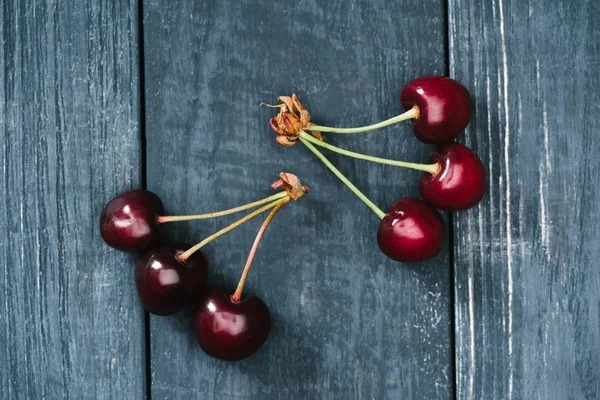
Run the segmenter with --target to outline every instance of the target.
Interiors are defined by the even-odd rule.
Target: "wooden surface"
[[[0,174],[3,195],[0,210],[0,398],[223,399],[600,399],[600,249],[600,206],[598,202],[600,78],[600,6],[593,0],[557,3],[540,1],[309,1],[296,3],[236,1],[84,1],[74,2],[6,0],[0,8]],[[480,154],[489,173],[489,191],[479,207],[448,216],[450,241],[436,260],[413,266],[393,263],[379,253],[375,239],[378,219],[303,147],[278,147],[267,121],[274,111],[258,105],[295,90],[313,112],[315,122],[351,126],[382,120],[400,111],[398,94],[407,81],[419,75],[448,73],[466,85],[475,99],[475,117],[461,140]],[[171,214],[210,211],[265,197],[281,169],[297,174],[313,191],[278,214],[261,245],[245,290],[264,299],[273,314],[274,326],[267,343],[256,355],[238,364],[211,360],[197,347],[192,331],[192,311],[145,320],[131,277],[136,256],[113,251],[101,241],[97,224],[101,207],[118,192],[144,185],[159,194]],[[417,173],[326,155],[383,209],[402,196],[417,196]],[[382,157],[422,161],[431,149],[412,138],[409,123],[379,132],[349,137],[328,136],[331,143]],[[207,246],[211,283],[235,287],[259,224],[259,219]],[[236,218],[231,216],[218,221],[189,222],[165,227],[168,238],[196,242]]]
[[[241,204],[273,193],[269,186],[282,169],[296,174],[313,189],[305,198],[281,211],[265,235],[247,283],[247,291],[263,298],[274,316],[274,327],[264,348],[253,357],[239,363],[220,362],[204,355],[194,340],[189,313],[151,319],[152,395],[159,399],[214,398],[281,399],[351,398],[397,399],[403,397],[443,399],[452,397],[450,299],[450,269],[447,249],[433,261],[414,267],[400,266],[381,255],[375,241],[379,219],[303,147],[281,148],[267,123],[274,110],[258,106],[262,101],[275,103],[276,96],[296,91],[315,112],[315,121],[350,125],[363,124],[391,115],[399,110],[398,93],[405,81],[421,73],[444,73],[443,6],[436,2],[409,10],[399,7],[388,12],[385,2],[366,4],[360,1],[295,5],[288,3],[261,5],[254,1],[193,2],[181,1],[166,3],[158,0],[144,2],[144,24],[148,173],[148,188],[158,193],[171,213],[218,209]],[[403,173],[397,169],[331,156],[331,160],[377,203],[386,208],[397,198],[408,194],[417,195],[417,173]],[[235,288],[260,223],[258,219],[208,246],[205,253],[210,261],[210,281]],[[390,157],[401,154],[424,158],[429,150],[412,137],[409,126],[377,134],[331,140],[347,146]],[[236,217],[218,221],[204,221],[169,227],[172,238],[198,241]]]
[[[139,80],[137,38],[137,8],[134,2],[112,2],[80,1],[70,3],[9,0],[0,6],[0,130],[2,199],[0,209],[0,399],[122,399],[142,398],[145,388],[143,310],[138,303],[132,282],[131,266],[135,257],[112,250],[99,238],[98,217],[104,204],[117,193],[140,185]]]
[[[451,75],[467,85],[476,100],[476,116],[463,140],[477,151],[487,166],[490,183],[488,195],[477,208],[455,216],[455,244],[456,376],[458,398],[547,399],[600,399],[600,289],[599,248],[600,204],[598,198],[600,162],[598,156],[600,150],[598,112],[600,108],[600,28],[598,24],[600,5],[597,1],[565,2],[552,7],[545,1],[493,1],[481,6],[469,1],[456,0],[449,3]]]

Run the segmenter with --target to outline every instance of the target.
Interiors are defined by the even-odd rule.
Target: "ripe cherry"
[[[199,300],[207,278],[207,263],[202,253],[197,251],[184,262],[178,260],[174,257],[181,254],[191,246],[184,244],[168,244],[148,251],[140,259],[135,268],[135,282],[139,298],[146,310],[153,314],[162,315],[171,314],[186,306],[190,305]]]
[[[236,301],[232,300],[229,292],[222,288],[214,288],[205,293],[195,314],[195,331],[197,339],[202,349],[211,356],[222,360],[235,361],[243,359],[249,356],[262,346],[270,333],[271,319],[268,308],[260,298],[252,296]]]
[[[453,79],[441,76],[427,76],[414,79],[406,84],[401,93],[401,104],[407,111],[417,106],[419,110],[419,117],[413,120],[413,133],[422,142],[433,144],[445,143],[455,138],[470,122],[472,114],[472,107],[470,95],[465,87]]]
[[[405,198],[395,202],[391,207],[387,215],[381,220],[377,234],[377,241],[382,252],[389,257],[397,261],[408,262],[421,261],[434,257],[442,248],[445,236],[445,224],[438,212],[434,208],[419,200],[411,198]]]
[[[157,217],[163,213],[163,205],[159,197],[152,192],[145,190],[133,190],[121,194],[110,201],[103,210],[100,219],[100,229],[101,235],[105,242],[114,248],[125,251],[141,252],[156,246],[160,238]]]
[[[230,214],[282,199],[287,196],[287,192],[283,190],[271,196],[240,206],[216,212],[190,215],[168,216],[163,215],[163,206],[159,196],[147,190],[133,190],[119,195],[109,202],[103,211],[100,220],[100,227],[101,235],[107,244],[120,250],[142,252],[155,247],[159,241],[159,224],[165,223],[213,218]],[[293,176],[295,175],[282,173],[286,176]]]
[[[387,214],[378,207],[369,199],[318,150],[312,145],[313,141],[308,139],[306,135],[300,135],[299,140],[311,151],[371,209],[381,220],[377,235],[378,244],[382,252],[392,259],[399,261],[421,261],[433,257],[439,252],[443,245],[445,234],[445,224],[438,212],[434,208],[422,201],[410,198],[404,198],[394,203]],[[433,173],[438,170],[435,164],[418,166],[418,168]],[[353,152],[344,151],[343,154],[348,155]],[[373,156],[366,159],[374,160]],[[410,163],[400,163],[406,166]],[[359,158],[364,158],[361,154]]]
[[[196,312],[195,327],[197,339],[202,349],[208,354],[216,358],[232,361],[240,360],[247,357],[253,353],[265,342],[270,330],[270,313],[263,301],[257,297],[251,296],[243,299],[242,293],[251,266],[261,240],[268,226],[278,211],[290,201],[294,200],[291,195],[301,196],[307,191],[294,176],[290,182],[290,175],[284,175],[281,183],[287,185],[294,184],[296,190],[292,190],[289,196],[278,201],[277,205],[273,208],[263,223],[257,235],[250,251],[241,277],[235,292],[230,295],[225,289],[215,288],[206,292]]]
[[[471,207],[478,203],[482,198],[485,190],[486,176],[483,164],[477,155],[464,145],[453,142],[439,147],[430,154],[430,163],[438,164],[440,169],[437,174],[426,174],[420,180],[419,189],[422,199],[436,208],[451,210],[463,210]]]
[[[471,207],[480,201],[484,193],[486,177],[485,170],[481,161],[474,152],[463,145],[453,142],[438,147],[431,155],[429,164],[421,164],[380,158],[345,150],[329,144],[302,132],[299,137],[300,141],[315,153],[314,144],[344,155],[377,163],[398,166],[428,172],[421,178],[419,186],[422,198],[432,205],[438,208],[452,210],[463,210]],[[327,165],[327,161],[318,151],[318,155]],[[343,181],[347,178],[340,177]]]

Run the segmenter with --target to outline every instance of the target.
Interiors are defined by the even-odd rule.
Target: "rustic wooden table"
[[[0,148],[2,195],[0,206],[0,393],[1,399],[237,399],[600,399],[600,182],[596,174],[600,171],[600,2],[593,0],[550,2],[541,0],[319,1],[294,2],[157,0],[4,0],[0,9]],[[444,214],[449,227],[447,246],[433,261],[404,266],[382,257],[374,240],[378,219],[303,147],[280,148],[266,122],[273,111],[257,105],[296,90],[314,112],[314,120],[325,124],[362,125],[399,113],[399,91],[409,79],[427,74],[446,74],[464,83],[474,97],[475,117],[459,140],[476,150],[488,170],[489,186],[483,202],[467,212]],[[214,210],[265,196],[280,170],[297,173],[314,190],[303,200],[286,209],[267,234],[246,289],[264,298],[275,318],[272,333],[265,347],[245,362],[227,363],[206,357],[196,344],[191,328],[191,310],[168,317],[149,317],[137,301],[131,271],[137,257],[111,250],[99,237],[98,218],[102,206],[118,192],[143,186],[159,194],[172,214]],[[403,195],[417,196],[416,173],[330,155],[333,162],[378,204],[386,207]],[[346,147],[389,158],[424,160],[431,148],[415,140],[406,124],[377,133],[329,139]],[[234,232],[206,248],[212,282],[235,285],[258,225],[257,221]],[[225,224],[222,220],[172,225],[166,230],[171,238],[195,242]],[[296,221],[292,230],[283,221]]]

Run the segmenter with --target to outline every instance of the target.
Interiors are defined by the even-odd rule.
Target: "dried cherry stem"
[[[299,135],[300,138],[327,149],[343,155],[376,163],[397,166],[427,172],[433,175],[437,175],[439,172],[441,167],[438,163],[434,164],[422,164],[399,161],[370,156],[346,150],[326,143],[303,131],[301,131]]]
[[[306,139],[306,134],[304,137],[301,133],[299,140],[312,152],[344,183],[348,186],[348,188],[372,210],[380,219],[384,218],[386,214],[379,208],[369,199],[347,178],[318,150],[311,144],[311,141]]]
[[[399,115],[375,124],[361,127],[349,128],[340,128],[315,125],[311,125],[307,130],[313,131],[339,133],[348,134],[365,132],[381,128],[403,121],[411,119],[418,119],[420,115],[419,107],[415,105],[409,110]]]
[[[269,224],[280,209],[291,200],[287,197],[279,201],[266,218],[261,227],[256,237],[247,259],[243,272],[235,292],[230,298],[232,302],[240,302],[244,286],[252,263],[260,242]]]
[[[287,192],[282,191],[257,201],[233,208],[216,212],[192,215],[170,216],[157,216],[157,223],[179,222],[180,221],[196,220],[213,218],[227,215],[252,208],[277,200],[279,200],[287,196]]]
[[[244,217],[231,224],[224,228],[201,241],[183,253],[175,257],[178,261],[182,262],[186,262],[188,258],[192,255],[197,251],[215,239],[232,230],[258,215],[266,211],[275,207],[284,200],[288,199],[289,202],[289,196],[285,195],[287,196],[282,199],[276,200],[248,214]]]

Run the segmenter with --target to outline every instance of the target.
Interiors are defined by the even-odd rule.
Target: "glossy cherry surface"
[[[395,202],[391,207],[388,213],[381,221],[377,234],[377,241],[382,252],[389,257],[397,261],[408,262],[421,261],[434,257],[442,248],[445,236],[445,224],[437,210],[422,201],[411,198],[405,198]]]
[[[155,194],[146,190],[134,190],[121,194],[110,201],[103,210],[100,219],[100,229],[101,235],[105,242],[114,248],[125,251],[142,252],[156,246],[159,241],[159,228],[155,218],[164,212],[163,205],[159,197]]]
[[[429,76],[417,78],[411,81],[404,87],[401,93],[401,104],[407,111],[415,105],[419,107],[420,115],[418,119],[413,121],[413,133],[422,142],[433,144],[441,144],[452,140],[467,126],[471,119],[472,113],[472,105],[470,96],[466,88],[458,82],[450,78],[439,76]]]
[[[455,210],[462,210],[472,207],[480,201],[485,192],[486,176],[483,164],[477,155],[472,150],[459,143],[453,142],[439,147],[430,154],[430,163],[439,163],[441,170],[437,175],[426,174],[422,177],[419,184],[419,190],[422,198],[431,205],[440,209]]]
[[[268,308],[260,298],[251,296],[234,303],[230,298],[231,292],[221,288],[214,288],[206,292],[196,312],[195,321],[195,330],[197,339],[202,349],[208,354],[219,359],[231,361],[237,361],[249,356],[262,346],[269,334],[271,322],[270,314]]]
[[[182,308],[200,300],[207,276],[207,263],[202,253],[197,251],[184,263],[177,260],[175,256],[181,254],[191,246],[184,244],[168,244],[146,252],[139,260],[135,268],[135,282],[139,298],[146,309],[151,313],[161,315],[171,314]]]

